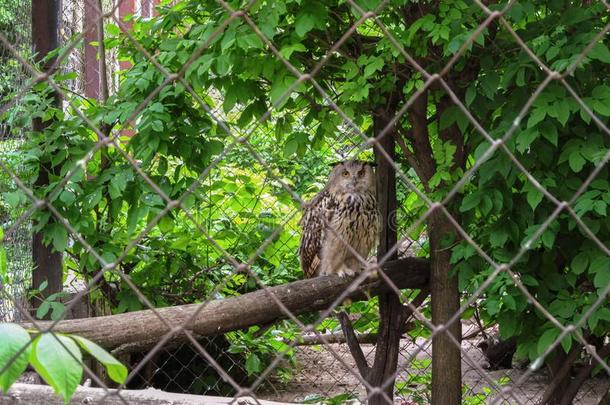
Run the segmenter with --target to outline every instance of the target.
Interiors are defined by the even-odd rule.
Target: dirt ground
[[[257,395],[262,399],[291,403],[311,399],[315,394],[328,399],[345,393],[354,399],[341,401],[356,404],[365,402],[365,392],[356,375],[357,371],[346,344],[333,344],[328,347],[314,346],[302,346],[297,348],[298,370],[296,376],[287,387],[278,382]],[[495,382],[503,380],[502,388],[512,387],[512,395],[501,396],[501,404],[516,404],[523,405],[536,404],[543,395],[547,379],[546,373],[542,370],[532,373],[526,381],[516,387],[515,383],[527,370],[517,368],[492,371],[485,371],[486,361],[477,345],[478,341],[473,339],[462,343],[462,367],[464,384],[469,388],[464,397],[487,392],[480,404],[490,403],[500,395],[501,388]],[[395,404],[424,405],[429,403],[429,388],[425,385],[426,379],[420,377],[430,370],[431,346],[422,339],[415,342],[402,339],[398,365],[403,371],[399,374],[397,394],[395,400]],[[573,404],[579,405],[597,405],[605,391],[610,387],[610,379],[600,377],[586,381]],[[374,345],[363,345],[363,350],[370,364],[374,356]],[[417,352],[418,344],[422,349],[411,362],[410,357]],[[408,380],[407,384],[399,384]]]

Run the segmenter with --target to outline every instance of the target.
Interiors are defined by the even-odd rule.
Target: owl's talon
[[[349,268],[346,268],[338,271],[337,275],[342,278],[346,278],[355,276],[356,272],[353,270]]]

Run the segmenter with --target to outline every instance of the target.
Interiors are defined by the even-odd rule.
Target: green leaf
[[[497,73],[493,72],[487,72],[480,81],[481,86],[485,94],[489,99],[493,99],[498,88],[499,83],[501,78]]]
[[[569,319],[573,316],[576,309],[576,302],[569,300],[565,300],[555,299],[549,307],[549,311],[554,315],[558,316],[565,319]]]
[[[570,154],[568,158],[568,162],[570,167],[573,171],[577,173],[581,171],[585,165],[586,161],[579,150],[573,150]]]
[[[569,104],[567,99],[561,99],[561,100],[553,104],[553,108],[556,110],[557,114],[557,118],[562,125],[563,127],[566,124],[569,118],[570,113],[570,109]]]
[[[592,48],[588,55],[588,57],[592,59],[596,59],[604,63],[610,63],[610,51],[608,47],[603,43],[599,42]]]
[[[74,341],[67,336],[45,333],[34,340],[33,348],[30,354],[30,362],[34,368],[49,385],[53,388],[55,392],[63,397],[65,403],[67,404],[75,391],[82,377],[83,369],[81,364],[82,358],[80,350]]]
[[[502,229],[498,229],[491,233],[490,238],[490,243],[492,247],[503,247],[506,242],[509,236],[505,229],[500,228]]]
[[[39,319],[43,319],[49,311],[51,302],[47,300],[44,300],[37,309],[36,313],[36,317]]]
[[[526,274],[521,276],[521,280],[525,286],[532,286],[534,287],[539,285],[539,283],[537,280],[537,279],[530,275]]]
[[[476,96],[476,88],[474,84],[470,86],[469,86],[466,91],[465,98],[466,106],[469,107],[474,100]]]
[[[533,127],[543,120],[546,116],[546,110],[542,108],[535,108],[531,113],[528,120],[527,124],[527,128],[529,128]]]
[[[610,257],[606,256],[602,254],[598,254],[591,262],[591,266],[588,271],[593,274],[594,273],[606,272],[610,273]]]
[[[25,195],[19,190],[11,192],[6,192],[2,194],[3,198],[6,202],[11,208],[16,208],[20,203],[26,199]]]
[[[165,215],[161,219],[158,223],[157,227],[158,226],[162,233],[168,233],[172,231],[174,227],[174,221],[169,216]]]
[[[297,15],[296,20],[294,25],[295,31],[300,37],[304,37],[306,33],[310,31],[315,27],[316,23],[315,15],[305,11],[304,11]]]
[[[560,332],[557,328],[553,328],[545,331],[541,336],[538,341],[537,345],[538,355],[542,355],[552,343],[553,344]]]
[[[248,375],[251,375],[260,372],[262,364],[259,358],[256,354],[252,353],[250,353],[247,358],[246,360],[246,364],[245,364]]]
[[[304,52],[307,50],[305,46],[301,43],[294,43],[296,44],[292,44],[282,47],[280,51],[279,51],[282,56],[287,59],[290,59],[290,56],[295,52]]]
[[[607,101],[593,100],[592,103],[593,110],[599,114],[605,116],[610,116],[610,106],[609,106]]]
[[[514,335],[516,330],[518,326],[518,317],[516,317],[514,313],[510,312],[505,312],[499,317],[498,321],[500,329],[500,332],[502,339],[507,339]]]
[[[465,212],[470,210],[478,205],[481,197],[481,194],[477,193],[473,193],[468,195],[463,198],[462,203],[459,209],[461,213],[462,212]]]
[[[538,137],[540,132],[533,128],[529,128],[519,133],[516,138],[516,148],[520,153],[524,153],[530,146]]]
[[[384,65],[384,61],[382,58],[378,57],[373,57],[375,58],[371,58],[371,60],[366,66],[364,70],[364,77],[368,77],[370,76],[377,71],[381,70],[382,69]]]
[[[596,329],[598,325],[600,320],[609,321],[610,321],[610,310],[609,308],[605,308],[601,307],[603,308],[599,308],[591,314],[591,316],[587,319],[587,323],[589,327],[592,331]]]
[[[10,323],[2,323],[0,326],[0,340],[3,344],[0,344],[0,369],[4,368],[13,357],[28,344],[28,347],[16,357],[12,363],[0,376],[0,390],[6,393],[10,387],[25,370],[27,366],[31,349],[29,334],[21,326]]]
[[[526,193],[526,198],[528,203],[532,208],[534,211],[539,204],[540,204],[544,197],[543,193],[539,190],[529,181],[523,188]]]
[[[604,256],[599,256],[591,262],[589,270],[590,273],[595,274],[593,281],[594,286],[598,288],[603,288],[610,285],[610,257]]]
[[[68,234],[66,228],[62,224],[58,223],[50,223],[47,228],[47,233],[50,238],[54,248],[58,252],[63,252],[67,247]]]
[[[50,318],[54,321],[61,319],[65,311],[65,305],[61,302],[55,301],[51,301],[50,304],[52,310]]]
[[[6,283],[6,282],[8,278],[8,268],[7,255],[5,250],[3,246],[1,244],[0,246],[0,283]],[[1,238],[0,236],[0,240],[1,242]]]
[[[544,122],[538,127],[540,128],[540,132],[544,138],[548,140],[552,145],[557,146],[558,144],[558,134],[556,126],[549,122]]]
[[[93,356],[97,360],[104,365],[108,373],[108,376],[114,381],[120,384],[124,383],[128,375],[128,371],[126,367],[105,350],[97,344],[79,336],[71,336],[85,351]]]
[[[105,29],[107,33],[111,36],[117,36],[121,34],[121,30],[120,29],[117,25],[108,23],[107,22],[104,26]]]
[[[543,233],[541,237],[541,240],[545,248],[550,249],[553,247],[555,240],[556,235],[554,231],[550,229],[546,229]]]
[[[65,191],[62,191],[59,197],[60,201],[61,201],[67,205],[72,205],[76,199],[75,195],[72,191],[68,190],[63,190]]]
[[[485,303],[485,307],[489,315],[492,316],[498,313],[500,308],[499,302],[497,300],[493,299],[488,299]]]
[[[586,269],[586,268],[589,263],[589,257],[587,252],[581,252],[575,256],[572,260],[571,262],[571,266],[572,272],[578,275],[579,274],[583,273]]]
[[[569,334],[562,339],[561,344],[562,347],[567,354],[570,350],[572,345],[572,336]]]
[[[507,308],[513,311],[517,310],[516,309],[516,302],[513,296],[509,294],[503,296],[502,301]]]
[[[229,71],[231,67],[231,63],[230,58],[228,55],[220,55],[216,60],[216,70],[219,76],[223,76],[227,74]]]

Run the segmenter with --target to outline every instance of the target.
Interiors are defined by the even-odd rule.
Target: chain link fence
[[[0,176],[0,189],[3,193],[5,198],[0,201],[0,223],[3,229],[12,229],[11,233],[6,235],[4,242],[8,255],[11,259],[8,263],[8,274],[9,284],[6,288],[14,299],[21,305],[25,305],[27,301],[27,291],[31,275],[31,242],[30,229],[26,221],[16,225],[15,221],[23,213],[18,209],[13,209],[6,202],[7,198],[15,198],[16,187],[4,171]],[[2,3],[0,7],[0,31],[5,34],[14,46],[14,51],[18,52],[22,57],[29,58],[31,52],[30,19],[31,7],[30,1],[15,0]],[[30,77],[27,71],[13,55],[12,51],[1,45],[0,50],[0,97],[3,99],[9,95],[20,90],[25,87]],[[23,178],[27,178],[28,173],[24,172],[19,153],[26,135],[27,128],[10,128],[4,119],[0,123],[0,159]],[[0,321],[16,321],[24,319],[11,301],[3,299],[0,303]],[[3,105],[3,112],[9,107]]]
[[[91,20],[113,26],[137,54],[129,60],[112,48],[107,53],[107,76],[111,97],[121,86],[117,70],[130,68],[136,59],[149,61],[164,77],[141,102],[134,102],[123,127],[106,129],[96,117],[88,116],[88,104],[75,101],[70,92],[84,97],[86,69],[84,12],[87,0],[64,2],[62,12],[60,61],[63,74],[78,73],[61,83],[54,75],[42,77],[63,99],[63,109],[79,117],[96,140],[42,197],[32,189],[31,179],[11,162],[11,154],[19,153],[26,129],[0,127],[0,180],[11,190],[18,190],[29,199],[29,208],[0,213],[9,260],[9,284],[2,287],[0,321],[29,321],[41,331],[54,329],[61,317],[45,328],[26,311],[15,311],[24,307],[30,268],[28,219],[36,211],[47,211],[69,234],[68,246],[78,244],[89,256],[63,256],[75,293],[63,312],[102,294],[119,312],[146,309],[169,331],[146,351],[114,353],[131,366],[128,382],[112,392],[107,381],[85,366],[86,377],[126,404],[121,389],[152,387],[173,392],[253,398],[254,403],[263,400],[340,403],[351,401],[367,402],[372,395],[382,395],[387,403],[418,404],[431,403],[432,338],[445,333],[449,325],[461,322],[463,341],[451,337],[461,352],[463,397],[472,403],[538,404],[554,380],[539,370],[540,364],[510,364],[495,364],[483,354],[498,334],[493,325],[483,325],[478,311],[488,289],[498,277],[508,277],[528,302],[559,330],[544,348],[540,363],[569,335],[585,351],[583,364],[598,368],[601,374],[584,382],[574,403],[597,404],[609,387],[610,366],[604,359],[608,342],[590,343],[579,328],[598,307],[607,305],[610,284],[603,287],[577,324],[564,325],[541,304],[514,267],[560,215],[572,217],[598,250],[610,257],[610,248],[576,212],[576,203],[600,173],[607,169],[610,150],[603,150],[595,167],[569,199],[555,198],[507,146],[548,84],[558,82],[606,137],[610,131],[567,80],[600,40],[607,38],[610,23],[597,32],[575,59],[561,69],[549,68],[505,18],[516,2],[492,10],[487,2],[475,1],[481,15],[481,24],[465,33],[465,39],[445,65],[429,71],[404,49],[403,42],[381,19],[394,3],[385,1],[371,8],[353,0],[346,0],[354,23],[340,38],[328,38],[328,48],[306,72],[256,24],[257,1],[239,6],[219,0],[218,27],[206,35],[180,69],[172,72],[158,55],[150,53],[130,29],[135,20],[119,17],[120,2],[103,2],[104,15]],[[489,145],[439,200],[421,187],[409,163],[384,151],[380,155],[396,172],[399,207],[387,223],[396,227],[400,241],[374,264],[357,254],[364,269],[330,305],[317,313],[298,315],[270,289],[297,280],[298,219],[306,201],[323,187],[328,171],[308,172],[319,160],[331,162],[370,153],[415,104],[419,96],[434,86],[444,89],[458,109]],[[444,326],[431,324],[428,297],[414,306],[400,342],[397,370],[381,384],[381,391],[395,382],[395,399],[380,393],[360,374],[336,315],[343,307],[358,331],[364,358],[371,364],[375,356],[374,340],[380,323],[376,298],[351,304],[347,297],[397,253],[398,257],[430,256],[429,236],[422,225],[436,212],[443,212],[459,236],[493,269],[473,293],[463,297],[461,307]],[[557,207],[527,238],[516,254],[501,262],[493,259],[453,214],[449,204],[477,174],[478,169],[496,153],[507,157],[513,169],[528,178],[533,188]],[[421,83],[380,132],[365,128],[342,109],[338,97],[316,77],[354,33],[378,35],[421,76]],[[513,124],[498,134],[482,127],[446,77],[483,31],[502,28],[547,77],[526,98]],[[147,197],[163,208],[143,214],[147,219],[145,226],[134,226],[121,251],[105,252],[99,239],[81,231],[53,201],[61,199],[87,167],[110,148],[123,171],[128,169],[153,192]],[[270,107],[263,105],[259,118],[244,126],[239,120],[249,106],[223,107],[223,102],[232,95],[220,85],[202,96],[187,79],[209,49],[236,21],[267,48],[270,57],[279,60],[294,78],[276,94]],[[176,196],[164,178],[143,169],[146,162],[134,158],[133,150],[139,150],[138,129],[148,125],[141,116],[169,89],[179,86],[190,95],[197,108],[225,139],[207,146],[218,150],[199,167],[182,168],[181,162],[156,161],[154,168],[162,166],[189,181],[186,192]],[[191,324],[215,300],[258,290],[265,291],[286,320],[202,338],[192,331]],[[273,115],[303,83],[312,85],[338,120],[335,130],[343,134],[331,144],[316,148],[300,145],[297,134],[316,134],[320,127],[304,117],[302,105],[294,107],[298,130],[293,144],[278,152],[271,147],[286,115]],[[4,28],[0,34],[1,74],[11,75],[12,88],[0,91],[17,95],[11,102],[2,101],[1,113],[9,112],[38,82],[40,75],[28,52],[29,3],[16,0],[10,10],[24,16],[18,38],[10,37]],[[164,316],[159,307],[197,303],[184,324]],[[177,223],[181,223],[171,254],[160,255],[154,251]],[[382,273],[382,278],[406,306],[418,298],[418,291],[402,290]],[[302,149],[303,166],[295,170],[285,149]],[[146,279],[155,265],[165,267],[170,275],[162,280]],[[203,247],[195,257],[179,253],[193,240]],[[399,202],[418,198],[421,207],[414,212]],[[99,266],[94,274],[84,270],[83,257]],[[341,239],[337,229],[325,220],[329,231]],[[172,339],[181,333],[186,341],[174,345]],[[151,3],[142,1],[137,4],[150,10]],[[400,143],[400,149],[409,155],[409,147]],[[602,1],[606,13],[610,6]]]

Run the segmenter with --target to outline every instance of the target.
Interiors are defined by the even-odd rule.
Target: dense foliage
[[[132,21],[131,33],[137,45],[115,25],[107,25],[106,44],[133,66],[120,73],[120,89],[105,103],[68,96],[72,107],[64,111],[48,106],[49,88],[43,83],[6,117],[15,128],[27,125],[32,117],[55,119],[44,133],[33,134],[24,156],[34,170],[42,164],[51,167],[51,185],[35,192],[48,197],[81,236],[110,264],[120,258],[119,266],[155,305],[159,306],[243,293],[264,284],[280,284],[300,278],[297,259],[299,204],[286,185],[304,199],[320,188],[327,163],[355,152],[359,132],[371,136],[376,116],[397,113],[426,80],[373,20],[365,20],[332,54],[327,51],[365,12],[377,8],[378,0],[359,1],[360,10],[342,1],[258,1],[249,11],[252,21],[287,61],[303,74],[329,58],[315,74],[316,85],[298,79],[241,17],[229,20],[231,12],[214,1],[191,0],[161,5],[158,17]],[[610,139],[563,84],[569,85],[603,124],[608,125],[610,98],[610,53],[603,35],[582,60],[578,57],[609,20],[602,3],[582,8],[580,2],[521,0],[505,13],[506,22],[542,62],[560,73],[576,62],[575,70],[561,81],[545,82],[547,75],[498,21],[492,23],[470,42],[444,78],[481,127],[497,140],[513,127],[515,132],[504,146],[536,181],[559,201],[570,201],[583,182],[609,151]],[[530,294],[562,324],[578,324],[577,331],[592,342],[600,342],[610,328],[610,309],[606,301],[583,323],[580,319],[610,283],[610,260],[565,208],[539,236],[536,232],[558,207],[500,147],[474,172],[447,205],[464,229],[495,263],[508,263],[525,248],[511,269]],[[491,145],[439,84],[428,86],[422,127],[411,112],[398,119],[394,134],[405,143],[397,152],[399,166],[418,190],[439,201]],[[379,19],[404,50],[429,72],[440,72],[484,20],[485,15],[476,3],[459,0],[423,2],[392,0],[379,14]],[[505,271],[485,290],[480,303],[486,322],[498,322],[503,338],[517,336],[519,356],[533,360],[543,353],[561,332],[526,297]],[[606,247],[610,241],[607,207],[610,203],[610,176],[606,165],[571,205],[575,214]],[[495,269],[455,232],[444,239],[461,289],[467,298]],[[68,254],[66,268],[89,280],[102,267],[91,252],[46,213],[36,213],[49,243]],[[140,309],[143,305],[116,273],[106,273],[100,291],[117,312]],[[427,208],[422,200],[402,190],[398,225],[401,231],[410,228]],[[182,202],[190,213],[176,209],[157,219],[167,204],[138,172],[144,172],[171,199],[180,198],[203,171],[204,177]],[[76,109],[103,130],[111,127],[121,142],[87,155],[99,139]],[[235,274],[222,249],[239,261],[251,260],[254,276]],[[169,72],[182,72],[192,92],[178,79],[158,90],[167,77],[157,64]],[[544,88],[522,120],[517,119],[525,102],[542,83]],[[10,205],[24,204],[26,198],[18,192],[3,195]],[[574,344],[574,334],[560,342],[566,353]],[[319,89],[330,96],[346,116],[339,115]],[[247,136],[251,144],[233,143],[237,136]],[[411,238],[418,239],[423,225],[411,230]],[[75,173],[65,185],[61,179],[76,167]],[[265,164],[250,153],[250,144]],[[268,108],[273,114],[259,124]],[[500,11],[504,3],[488,6]],[[244,5],[231,1],[234,10]],[[124,156],[137,161],[137,169]]]

